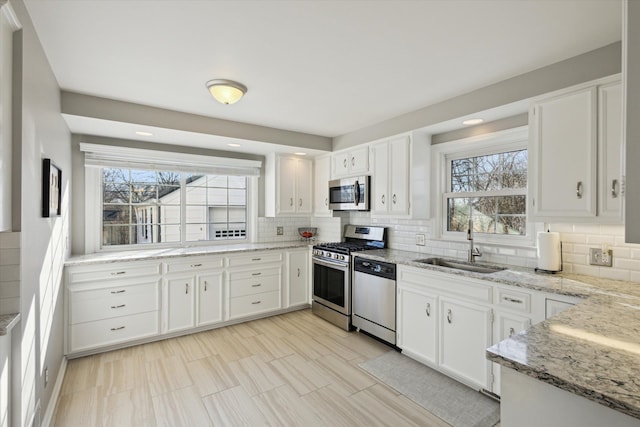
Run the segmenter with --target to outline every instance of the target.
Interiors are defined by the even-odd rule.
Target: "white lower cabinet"
[[[529,328],[532,324],[532,318],[515,314],[502,312],[499,311],[495,313],[494,336],[492,344],[496,344],[501,341],[511,337]],[[497,395],[501,395],[500,384],[500,365],[496,363],[492,363],[493,367],[493,386],[491,391]]]
[[[199,275],[198,282],[197,305],[198,309],[196,315],[196,326],[200,326],[212,324],[219,322],[223,320],[223,272],[216,272]]]
[[[191,328],[195,326],[195,295],[194,282],[195,280],[193,276],[185,276],[166,280],[166,293],[167,297],[165,306],[166,310],[166,332],[171,332]]]
[[[310,263],[310,256],[309,251],[306,247],[303,251],[289,251],[286,256],[287,266],[287,299],[284,305],[287,308],[293,306],[308,304],[310,303],[310,271],[309,267]]]
[[[490,362],[485,359],[485,351],[491,344],[492,308],[441,296],[439,307],[439,320],[440,368],[462,381],[483,389],[490,389]]]
[[[398,307],[397,344],[407,355],[426,364],[434,366],[438,365],[438,329],[437,325],[438,313],[437,298],[423,290],[403,284],[403,286],[398,286],[398,297],[397,301]]]

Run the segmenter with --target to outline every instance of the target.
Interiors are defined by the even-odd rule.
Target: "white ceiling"
[[[621,0],[435,0],[413,1],[263,1],[24,0],[60,87],[64,90],[206,116],[330,137],[338,136],[618,41],[621,37]],[[205,87],[206,80],[229,77],[248,86],[248,94],[238,103],[227,107],[213,101]],[[133,128],[80,119],[67,121],[73,132],[125,138]],[[204,146],[210,138],[182,132],[181,144]],[[167,137],[156,142],[169,142],[176,134]],[[130,134],[129,139],[144,139]]]

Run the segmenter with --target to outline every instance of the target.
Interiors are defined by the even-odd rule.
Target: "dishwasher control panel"
[[[376,276],[387,278],[392,280],[396,280],[396,264],[379,261],[377,261],[359,257],[354,257],[354,271],[359,272],[370,274]]]

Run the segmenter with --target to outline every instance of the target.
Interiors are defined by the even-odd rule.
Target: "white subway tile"
[[[588,245],[596,245],[607,244],[612,245],[615,241],[615,237],[612,235],[587,235],[586,237],[586,241]]]
[[[580,274],[585,275],[599,277],[600,267],[589,266],[585,265],[581,265],[573,264],[572,267],[572,272],[576,274]]]
[[[20,281],[8,281],[6,282],[0,282],[0,298],[12,298],[20,296]]]
[[[0,248],[7,249],[16,248],[20,249],[20,232],[0,232]]]
[[[16,248],[10,249],[0,249],[0,265],[15,265],[20,264],[20,249]]]
[[[626,269],[631,270],[640,271],[640,260],[636,260],[620,258],[615,258],[614,256],[613,263],[615,268],[622,269]]]
[[[20,265],[8,265],[6,266],[0,266],[0,282],[5,282],[20,281]]]
[[[0,314],[9,314],[16,313],[20,312],[20,297],[15,297],[13,298],[0,298]]]
[[[630,281],[630,270],[624,270],[605,268],[604,267],[600,269],[600,277],[611,279]]]

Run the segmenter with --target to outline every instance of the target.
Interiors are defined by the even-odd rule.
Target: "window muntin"
[[[161,171],[119,168],[103,168],[101,173],[102,187],[102,246],[107,247],[146,244],[183,243],[187,242],[241,239],[247,239],[247,220],[248,180],[247,176],[200,175],[170,171]]]
[[[527,163],[527,149],[495,152],[476,156],[447,157],[447,190],[444,194],[445,218],[445,230],[449,232],[466,232],[469,227],[469,221],[473,220],[473,232],[497,235],[516,235],[523,236],[527,234],[526,213]]]

